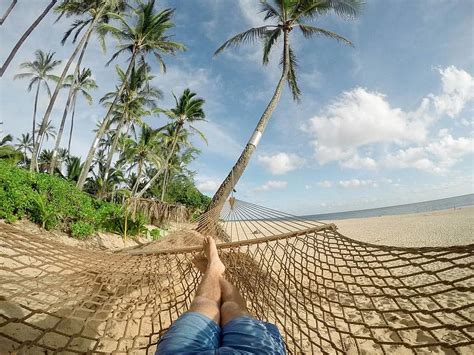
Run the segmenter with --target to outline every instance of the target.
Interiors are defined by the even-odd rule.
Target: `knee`
[[[241,304],[234,301],[226,301],[221,304],[220,312],[221,318],[221,325],[224,325],[231,320],[238,317],[245,316],[249,315],[245,304]]]

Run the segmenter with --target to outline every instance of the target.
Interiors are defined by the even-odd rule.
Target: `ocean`
[[[465,195],[435,200],[402,205],[393,206],[378,208],[361,210],[322,214],[303,216],[301,218],[313,220],[336,220],[352,218],[359,218],[374,217],[388,215],[396,215],[434,211],[474,205],[474,193]]]

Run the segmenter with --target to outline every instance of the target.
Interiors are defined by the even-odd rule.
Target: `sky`
[[[474,100],[474,2],[466,0],[367,0],[360,16],[354,21],[331,15],[314,19],[310,24],[339,33],[355,43],[352,48],[323,37],[306,39],[296,30],[291,33],[291,43],[298,60],[298,76],[303,95],[300,103],[293,102],[287,86],[248,168],[235,188],[236,198],[295,214],[313,214],[372,208],[450,197],[474,192],[474,143],[473,124]],[[192,140],[202,153],[191,165],[199,190],[211,196],[232,167],[251,135],[272,94],[281,73],[279,62],[281,47],[276,47],[267,66],[262,65],[261,43],[245,45],[213,57],[214,51],[231,36],[264,23],[257,0],[203,0],[197,1],[167,0],[157,2],[157,8],[175,8],[175,27],[169,31],[175,40],[186,44],[187,50],[174,56],[166,56],[167,72],[161,73],[157,64],[150,58],[155,85],[165,93],[159,107],[171,108],[174,104],[172,93],[179,95],[188,87],[204,99],[207,122],[198,125],[208,138],[207,145],[197,137]],[[58,14],[49,13],[21,48],[0,82],[0,117],[2,134],[10,133],[17,137],[31,129],[34,92],[27,92],[27,80],[12,80],[22,62],[32,60],[36,49],[55,52],[56,59],[67,60],[75,47],[69,42],[61,47],[60,40],[74,19],[64,18],[55,23]],[[91,68],[99,88],[93,92],[94,101],[91,106],[82,98],[78,100],[72,150],[75,155],[85,156],[92,141],[94,125],[104,117],[105,109],[98,102],[103,95],[113,89],[116,83],[115,65],[126,66],[127,55],[106,66],[118,42],[108,37],[106,53],[94,37],[84,58],[84,66]],[[50,1],[44,0],[19,1],[0,29],[0,61],[4,61],[12,46]],[[53,125],[57,128],[67,99],[62,92],[53,110]],[[146,118],[146,122],[154,127],[163,126],[168,120],[163,115]],[[40,120],[48,103],[47,94],[42,91],[39,105]],[[10,1],[0,0],[0,14],[8,7]]]

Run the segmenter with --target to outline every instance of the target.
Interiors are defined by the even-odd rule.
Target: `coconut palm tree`
[[[175,108],[165,111],[159,110],[166,114],[172,121],[171,125],[175,125],[174,132],[175,130],[175,136],[168,154],[163,165],[138,194],[137,197],[141,197],[146,190],[151,186],[166,169],[169,161],[174,153],[177,141],[181,131],[186,125],[191,131],[197,133],[201,138],[207,142],[204,134],[193,126],[193,123],[201,121],[205,121],[205,114],[202,108],[205,102],[204,99],[195,97],[196,93],[191,92],[190,89],[185,89],[179,100],[173,94],[176,104]]]
[[[314,19],[326,14],[332,13],[347,17],[356,17],[362,5],[362,0],[274,0],[270,2],[261,1],[262,10],[265,14],[264,20],[270,22],[270,24],[250,29],[236,35],[228,40],[216,50],[215,55],[231,47],[260,40],[263,45],[263,65],[268,64],[270,52],[279,41],[283,41],[281,58],[282,72],[272,98],[264,111],[249,141],[235,164],[216,192],[207,210],[214,208],[219,211],[245,169],[262,136],[271,116],[280,99],[285,82],[289,85],[290,90],[294,99],[298,101],[301,93],[297,82],[296,71],[296,57],[290,45],[290,33],[296,28],[307,38],[322,36],[339,41],[345,44],[352,45],[350,41],[335,33],[325,29],[306,24],[305,21]]]
[[[175,54],[176,51],[184,49],[183,45],[179,43],[171,41],[167,34],[168,30],[174,26],[171,20],[174,13],[173,9],[167,9],[157,12],[154,7],[155,5],[155,0],[149,0],[146,4],[139,3],[138,7],[134,8],[128,16],[117,14],[111,15],[118,23],[118,27],[108,24],[100,24],[100,30],[110,33],[121,41],[117,51],[113,54],[109,63],[115,59],[121,54],[126,52],[130,53],[130,60],[126,71],[124,83],[111,104],[93,141],[77,184],[78,189],[82,189],[91,165],[95,152],[98,143],[104,134],[117,104],[124,90],[132,69],[137,58],[144,62],[147,55],[151,54],[155,56],[163,71],[166,69],[162,54]]]
[[[108,18],[107,11],[119,11],[123,6],[123,0],[64,0],[63,2],[64,8],[60,6],[58,10],[67,15],[70,14],[75,15],[89,13],[92,19],[83,26],[79,26],[76,31],[80,31],[88,25],[87,29],[68,60],[59,78],[55,89],[52,95],[43,118],[40,131],[39,136],[43,135],[45,129],[48,122],[58,95],[73,61],[79,52],[81,52],[74,72],[75,77],[79,75],[80,65],[88,43],[93,32],[104,18]],[[39,143],[35,142],[29,171],[33,171],[36,167],[36,158],[39,151]],[[72,94],[72,89],[71,87],[68,96],[69,98]],[[77,37],[79,32],[76,32]]]
[[[120,97],[110,123],[116,123],[115,135],[110,149],[105,167],[105,179],[107,179],[108,174],[123,128],[125,128],[125,134],[127,135],[130,129],[133,129],[135,123],[141,123],[141,118],[151,113],[148,109],[156,108],[156,100],[162,99],[162,92],[156,88],[153,87],[148,83],[155,77],[149,74],[150,68],[146,63],[142,63],[139,67],[134,66],[131,71],[130,76]],[[117,65],[116,70],[120,80],[119,84],[115,91],[107,93],[100,101],[105,102],[109,105],[113,104],[108,100],[114,99],[117,95],[125,80],[125,72]]]
[[[125,143],[125,147],[122,153],[120,160],[129,163],[132,170],[135,166],[137,168],[136,175],[136,181],[132,188],[131,197],[134,197],[138,189],[142,177],[143,169],[145,168],[145,164],[150,164],[157,167],[161,166],[161,157],[156,153],[158,140],[157,139],[158,130],[154,130],[146,124],[141,124],[141,131],[137,140],[138,141],[128,138]]]
[[[31,153],[32,151],[32,137],[29,132],[25,134],[21,134],[21,138],[17,138],[18,143],[16,145],[17,149],[22,152],[23,156],[23,163],[26,165],[28,158],[28,152]]]
[[[39,150],[37,151],[41,151],[42,145],[44,141],[45,137],[47,142],[49,139],[50,138],[54,139],[56,136],[56,132],[55,128],[51,123],[51,121],[50,120],[47,124],[45,130],[44,128],[44,133],[41,137],[40,141],[38,142],[39,144]],[[37,127],[36,132],[39,132],[40,128],[41,130],[41,125],[37,123]],[[51,157],[52,155],[52,150],[51,152]]]
[[[28,29],[25,32],[17,42],[7,58],[4,63],[0,68],[0,77],[2,77],[10,63],[14,57],[21,46],[31,33],[46,15],[55,4],[58,0],[51,0],[44,10]]]
[[[82,165],[80,157],[72,156],[68,156],[66,159],[66,175],[64,176],[67,180],[76,182],[80,174],[81,166]]]
[[[78,93],[82,94],[88,103],[92,105],[92,97],[88,91],[98,87],[94,79],[93,80],[91,70],[87,68],[88,69],[83,69],[77,77],[70,75],[66,78],[66,82],[63,87],[69,88],[72,87],[72,95],[69,96],[65,107],[56,140],[55,146],[53,150],[53,157],[50,169],[50,174],[53,174],[56,165],[57,155],[60,144],[66,120],[71,105],[72,108],[72,114],[70,136],[69,134],[68,154],[70,149],[70,143],[72,136],[73,123],[75,111],[76,100]]]
[[[41,84],[46,90],[49,96],[51,95],[50,89],[48,81],[54,81],[58,78],[50,73],[62,62],[58,60],[53,59],[55,52],[50,52],[46,53],[41,50],[37,50],[35,53],[35,60],[24,62],[19,67],[28,71],[15,75],[13,79],[23,79],[27,78],[30,79],[28,87],[28,93],[36,83],[36,91],[34,103],[32,127],[32,143],[35,144],[35,136],[36,118],[39,94]]]
[[[10,143],[14,140],[13,139],[12,135],[8,134],[6,135],[0,139],[0,159],[5,160],[7,160],[15,164],[22,159],[22,154]],[[0,122],[1,125],[4,122]]]

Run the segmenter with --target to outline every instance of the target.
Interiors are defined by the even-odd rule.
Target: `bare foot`
[[[196,267],[203,273],[209,273],[207,272],[216,273],[222,275],[225,270],[225,266],[221,261],[219,257],[215,241],[212,237],[207,236],[203,241],[203,249],[204,255],[201,255],[194,258],[193,262]]]

